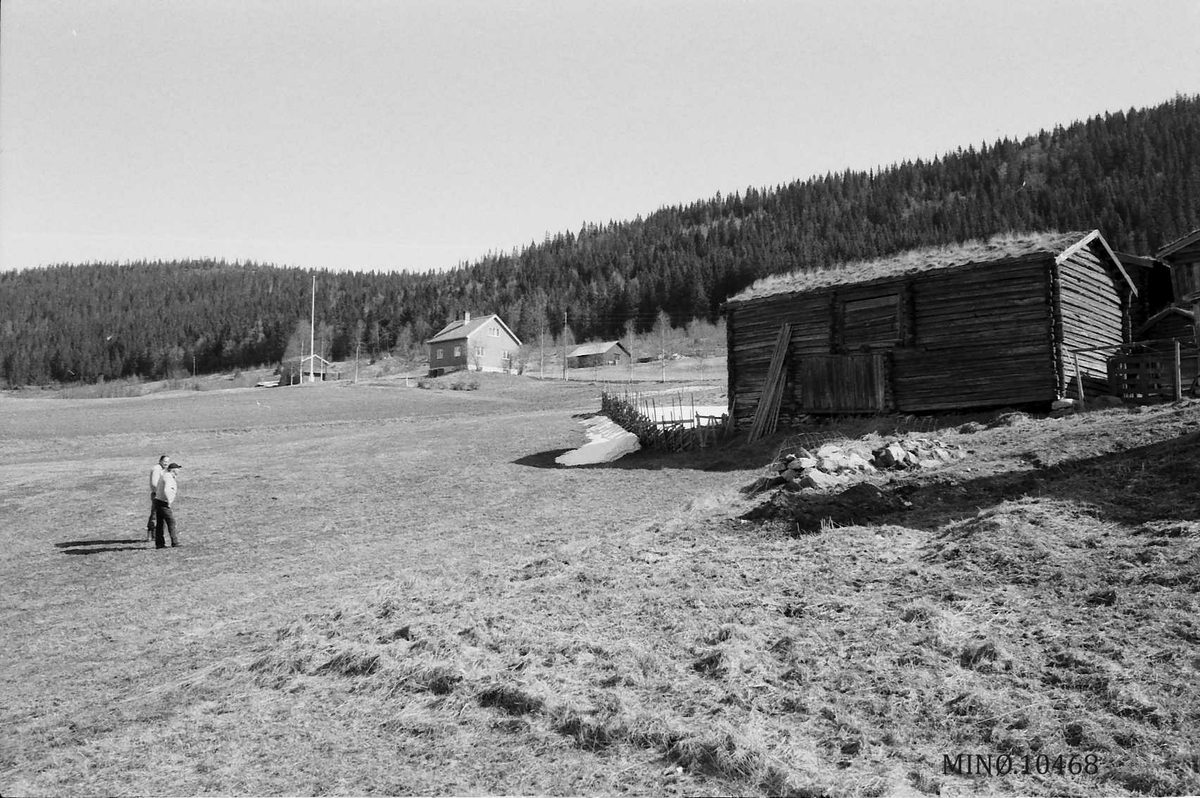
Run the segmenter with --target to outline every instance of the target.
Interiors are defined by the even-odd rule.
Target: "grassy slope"
[[[14,453],[0,465],[0,538],[5,544],[0,700],[8,734],[0,749],[0,793],[24,794],[777,793],[884,794],[987,791],[1030,794],[1196,793],[1198,782],[1195,596],[1200,547],[1196,485],[1200,404],[1104,413],[937,435],[975,450],[963,463],[882,486],[904,502],[869,525],[837,527],[836,505],[823,534],[793,536],[792,497],[739,497],[780,442],[683,459],[640,455],[606,468],[546,469],[555,451],[582,442],[571,413],[596,409],[595,389],[488,376],[474,393],[360,386],[163,394],[124,400],[0,399],[0,432]],[[161,448],[183,461],[182,550],[155,553],[136,540],[144,517],[143,472]],[[1097,773],[973,779],[942,775],[943,753],[1097,754]],[[736,518],[763,500],[775,503],[779,520],[753,524]]]

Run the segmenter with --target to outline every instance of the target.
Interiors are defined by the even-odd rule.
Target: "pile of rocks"
[[[873,444],[864,440],[824,444],[814,452],[801,448],[792,453],[785,454],[770,465],[769,469],[774,475],[761,478],[746,488],[746,492],[752,493],[776,486],[788,485],[795,488],[827,489],[857,481],[863,476],[887,470],[929,469],[963,459],[967,452],[959,445],[928,438],[905,437]]]

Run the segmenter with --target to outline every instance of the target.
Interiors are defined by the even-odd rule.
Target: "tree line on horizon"
[[[913,248],[983,238],[1000,232],[1099,229],[1116,250],[1146,255],[1200,225],[1200,96],[1179,96],[1154,108],[1108,113],[1024,138],[966,147],[928,161],[907,161],[879,170],[843,172],[671,206],[634,220],[585,225],[577,232],[561,232],[512,253],[496,253],[442,272],[315,272],[319,353],[335,361],[393,352],[417,356],[426,340],[463,313],[498,313],[524,342],[617,339],[665,324],[681,328],[694,321],[715,323],[723,301],[763,276],[797,270],[816,270]],[[201,260],[63,264],[0,274],[0,376],[9,387],[56,382],[89,382],[126,377],[161,378],[269,365],[294,354],[307,333],[313,271],[251,262]]]

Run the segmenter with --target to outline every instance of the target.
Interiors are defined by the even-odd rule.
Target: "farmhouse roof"
[[[568,353],[567,357],[579,357],[606,353],[615,347],[620,348],[626,355],[630,354],[620,341],[609,341],[607,342],[596,342],[583,344],[576,347]]]
[[[1118,258],[1098,231],[1074,232],[1010,233],[958,244],[914,249],[879,258],[840,264],[830,269],[818,271],[801,271],[762,278],[727,301],[729,305],[786,293],[797,293],[945,269],[1026,259],[1031,257],[1049,255],[1061,259],[1077,249],[1098,240],[1113,263],[1133,289],[1133,284]]]
[[[1155,255],[1156,258],[1164,258],[1200,240],[1200,227],[1165,245]]]
[[[508,333],[517,344],[521,346],[521,341],[495,313],[483,317],[466,320],[460,319],[453,321],[431,338],[427,339],[426,344],[438,343],[469,338],[473,334],[493,320]]]

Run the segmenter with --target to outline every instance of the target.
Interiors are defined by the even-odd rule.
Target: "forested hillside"
[[[411,351],[456,315],[498,312],[526,342],[560,334],[565,320],[575,340],[621,335],[628,325],[647,331],[662,310],[676,326],[695,318],[715,319],[721,301],[763,275],[802,268],[813,269],[917,246],[970,239],[1005,231],[1097,228],[1119,250],[1145,255],[1200,224],[1200,97],[1179,97],[1154,108],[1108,114],[1027,137],[964,148],[931,161],[906,162],[875,172],[844,172],[661,209],[644,218],[583,226],[510,254],[498,254],[439,273],[318,272],[317,313],[321,350],[334,359],[352,357],[360,341],[364,356],[397,349]],[[60,381],[91,381],[136,375],[158,377],[266,364],[282,358],[300,322],[307,329],[312,271],[258,264],[192,261],[63,265],[0,274],[0,376],[10,386]]]

